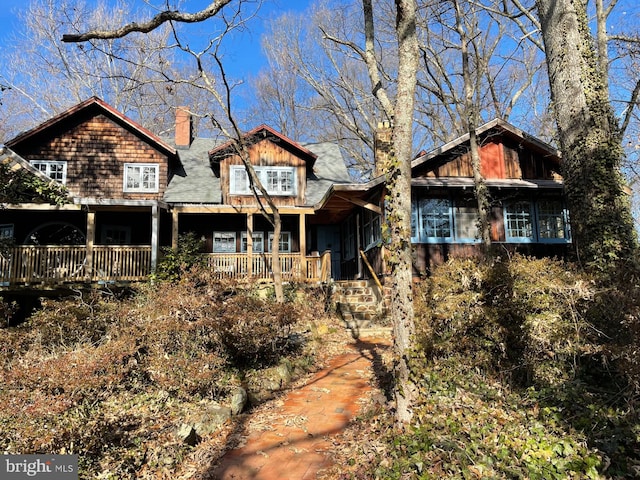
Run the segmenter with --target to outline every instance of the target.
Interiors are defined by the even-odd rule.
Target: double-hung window
[[[131,227],[124,226],[110,225],[105,225],[102,230],[101,239],[101,243],[107,245],[126,245],[130,244],[131,238]]]
[[[528,201],[515,201],[504,204],[504,214],[505,234],[507,242],[533,242],[535,238],[534,227],[533,222],[534,218],[533,211],[533,204]]]
[[[34,160],[30,162],[32,166],[50,178],[59,182],[66,185],[67,171],[67,161]]]
[[[251,236],[252,238],[252,251],[255,253],[260,253],[264,252],[264,232],[253,232]],[[248,237],[247,232],[242,232],[241,239],[241,252],[247,252]]]
[[[158,192],[159,186],[159,168],[158,164],[126,163],[124,167],[124,192]]]
[[[255,166],[254,169],[260,181],[270,195],[279,196],[292,196],[296,194],[296,171],[294,167]],[[250,184],[249,177],[244,166],[235,165],[230,167],[230,194],[247,195],[252,193]],[[261,193],[257,189],[256,192]]]
[[[236,232],[224,232],[218,231],[213,233],[213,253],[236,253]]]
[[[279,252],[287,253],[291,253],[291,232],[281,232],[279,242]],[[268,251],[271,252],[271,246],[273,241],[274,233],[270,231],[268,241]]]

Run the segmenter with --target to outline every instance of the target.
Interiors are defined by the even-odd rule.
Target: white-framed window
[[[296,169],[292,167],[256,166],[254,168],[258,177],[265,188],[270,195],[279,196],[292,196],[296,194]],[[249,177],[243,165],[235,165],[230,167],[230,194],[245,195],[252,194],[250,186]]]
[[[33,160],[29,163],[35,168],[50,178],[59,182],[66,185],[67,173],[67,162],[65,161],[37,160]]]
[[[252,248],[254,253],[264,253],[264,232],[252,232]],[[247,249],[247,241],[248,237],[247,232],[242,232],[241,237],[241,251],[246,253]]]
[[[125,163],[124,168],[124,192],[158,192],[159,188],[159,164]]]
[[[513,201],[504,204],[504,222],[505,234],[507,242],[526,243],[535,241],[533,208],[533,204],[528,201]]]
[[[291,243],[292,241],[290,232],[281,232],[280,236],[279,245],[279,252],[286,253],[291,253]],[[270,232],[268,238],[268,251],[271,252],[271,247],[273,240],[274,232]]]
[[[369,248],[378,244],[381,238],[381,219],[380,215],[370,210],[366,209],[364,212],[363,231],[364,241],[365,248]]]
[[[110,225],[106,225],[102,228],[101,239],[101,243],[105,245],[129,245],[131,241],[131,227],[126,226]]]
[[[14,239],[14,224],[0,224],[0,240]]]
[[[215,231],[213,234],[213,253],[236,253],[236,232],[229,232]]]
[[[564,243],[570,241],[570,234],[568,218],[568,214],[561,201],[552,199],[542,199],[537,204],[538,241],[545,243]]]

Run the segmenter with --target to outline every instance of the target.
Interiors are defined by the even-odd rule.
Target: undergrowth
[[[121,298],[98,292],[87,293],[60,300],[49,300],[25,323],[17,327],[0,328],[0,366],[3,380],[0,389],[0,451],[17,454],[54,453],[79,454],[81,478],[173,478],[180,464],[192,448],[175,435],[177,429],[189,414],[213,402],[224,404],[244,378],[258,375],[262,369],[286,362],[293,374],[309,367],[312,347],[299,340],[312,321],[322,316],[324,307],[311,292],[299,301],[278,304],[269,299],[260,299],[251,291],[234,284],[215,280],[207,269],[192,266],[189,272],[182,271],[175,281],[162,281],[147,285],[129,297]]]
[[[620,348],[610,332],[618,330],[618,337],[624,337],[624,321],[618,316],[622,306],[610,304],[604,309],[612,290],[600,287],[594,280],[561,261],[518,256],[485,264],[472,260],[452,260],[438,268],[415,289],[417,339],[411,361],[412,377],[418,392],[412,425],[402,434],[393,426],[392,410],[376,410],[360,422],[354,435],[360,444],[341,464],[346,466],[332,478],[384,479],[499,478],[505,479],[636,478],[640,475],[640,423],[637,415],[633,373],[627,370]]]

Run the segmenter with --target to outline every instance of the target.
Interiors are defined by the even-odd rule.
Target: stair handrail
[[[364,251],[360,249],[360,254],[369,270],[376,284],[380,290],[380,292],[383,292],[383,288],[381,283],[378,277],[370,263]]]

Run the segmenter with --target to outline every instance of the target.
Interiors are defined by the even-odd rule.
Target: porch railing
[[[52,285],[64,283],[136,281],[144,280],[151,272],[151,246],[113,246],[94,246],[92,252],[92,260],[89,265],[86,246],[17,246],[0,250],[0,286],[19,285]],[[228,254],[205,254],[209,266],[222,278],[235,278],[272,279],[271,254],[253,254],[249,257],[246,253]],[[329,280],[331,276],[331,264],[330,251],[324,253],[303,257],[298,253],[281,253],[280,258],[282,274],[285,281],[320,282]]]
[[[151,273],[151,246],[94,246],[93,251],[93,259],[90,266],[87,260],[87,251],[85,246],[17,246],[0,251],[0,285],[23,284],[56,284],[68,282],[88,282],[137,281],[145,278]]]
[[[250,256],[245,253],[213,253],[205,255],[207,259],[207,265],[221,278],[235,278],[272,279],[271,261],[271,254],[254,254]],[[326,251],[321,254],[303,257],[298,253],[280,253],[280,261],[283,280],[288,281],[313,282],[323,282],[329,280],[331,276],[330,262],[330,252]]]

